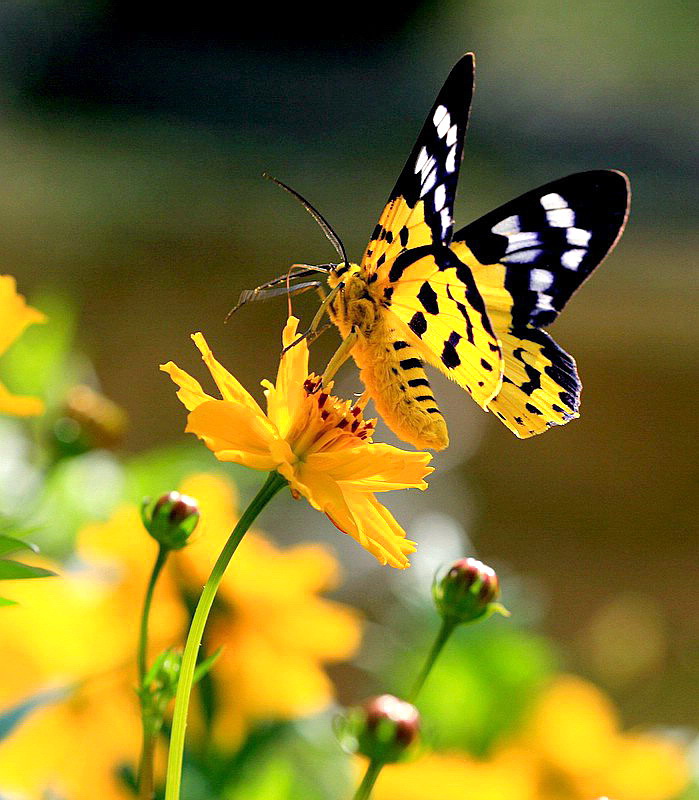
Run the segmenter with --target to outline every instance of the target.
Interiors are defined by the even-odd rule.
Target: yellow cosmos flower
[[[16,282],[14,278],[8,275],[0,275],[0,355],[5,352],[15,339],[31,324],[44,322],[46,318],[41,312],[27,305],[24,298],[16,292]],[[38,398],[12,395],[2,383],[0,383],[0,413],[7,413],[19,416],[33,416],[39,414],[43,411],[43,403]]]
[[[372,443],[374,421],[364,421],[360,408],[330,395],[331,384],[321,391],[319,379],[308,373],[308,350],[305,340],[288,350],[281,360],[275,385],[264,380],[267,409],[266,415],[255,400],[215,358],[201,333],[192,337],[222,396],[220,400],[205,393],[198,382],[171,362],[161,366],[178,386],[178,396],[189,412],[186,431],[196,434],[214,453],[219,460],[239,463],[260,470],[276,470],[288,481],[294,496],[304,496],[314,508],[327,514],[336,527],[353,537],[382,563],[401,568],[409,566],[407,555],[415,550],[415,544],[405,538],[405,533],[387,509],[376,500],[375,493],[403,488],[426,488],[425,478],[433,469],[427,466],[432,457],[428,453],[406,452],[391,445]],[[296,340],[298,320],[291,316],[283,332],[284,347]]]

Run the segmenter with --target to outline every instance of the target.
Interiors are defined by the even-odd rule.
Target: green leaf
[[[13,537],[0,534],[0,556],[4,556],[9,554],[26,550],[36,553],[38,553],[38,547],[35,545]]]
[[[0,597],[0,607],[5,607],[10,606],[17,605],[17,602],[9,599]]]
[[[56,573],[50,570],[39,567],[23,564],[19,562],[8,560],[0,560],[0,580],[4,580],[27,579],[43,577],[56,576]]]
[[[195,684],[199,681],[210,671],[221,654],[223,650],[223,646],[221,646],[211,655],[198,664],[194,671],[193,682]]]

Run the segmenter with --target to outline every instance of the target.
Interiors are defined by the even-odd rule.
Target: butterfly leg
[[[361,395],[355,404],[355,406],[363,410],[365,409],[368,403],[371,398],[369,391],[365,390]]]
[[[290,349],[305,339],[314,334],[318,328],[323,317],[327,312],[328,307],[338,293],[344,285],[341,281],[325,296],[314,317],[309,328],[290,344],[282,350],[282,356]]]
[[[227,322],[230,317],[244,305],[257,300],[261,300],[284,293],[285,289],[279,290],[274,288],[293,279],[308,277],[318,272],[325,273],[336,265],[328,264],[318,265],[292,264],[288,272],[253,289],[248,289],[241,292],[238,302],[228,313],[224,321]],[[287,287],[290,293],[300,293],[312,288],[317,288],[322,285],[320,281],[316,281]]]
[[[346,338],[344,338],[339,348],[332,357],[323,374],[321,381],[321,385],[325,386],[335,375],[339,369],[349,357],[354,346],[358,338],[358,332],[353,328]]]

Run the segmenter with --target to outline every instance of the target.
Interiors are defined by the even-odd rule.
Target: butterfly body
[[[384,288],[376,281],[368,282],[363,278],[359,265],[350,264],[346,271],[343,265],[330,276],[329,285],[334,289],[342,281],[339,291],[329,304],[329,315],[345,339],[352,333],[357,335],[351,353],[360,370],[360,377],[374,401],[378,413],[398,436],[418,448],[444,449],[448,444],[448,435],[445,421],[432,393],[419,351],[410,342],[414,335],[389,312],[390,300],[386,298]]]

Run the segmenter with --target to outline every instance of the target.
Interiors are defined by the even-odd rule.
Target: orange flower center
[[[312,374],[304,381],[305,400],[288,435],[287,440],[298,459],[303,460],[312,453],[355,447],[359,442],[371,441],[376,420],[363,420],[362,409],[348,401],[341,400],[328,393],[333,384],[328,385],[325,389],[321,389],[321,378]]]

